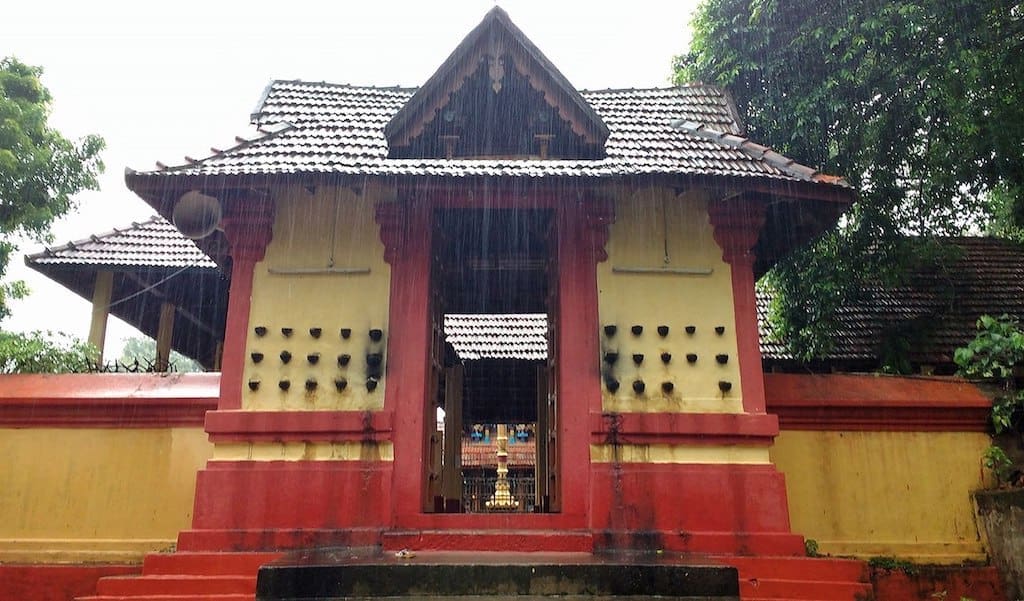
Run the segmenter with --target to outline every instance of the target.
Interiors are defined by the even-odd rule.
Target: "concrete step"
[[[259,598],[266,601],[399,597],[411,596],[439,598],[458,597],[522,598],[571,597],[602,599],[623,595],[628,597],[735,600],[739,598],[737,569],[728,566],[690,565],[672,559],[646,558],[621,559],[578,553],[481,553],[416,551],[414,555],[397,557],[393,554],[357,556],[343,550],[324,550],[290,555],[260,569],[257,590]]]

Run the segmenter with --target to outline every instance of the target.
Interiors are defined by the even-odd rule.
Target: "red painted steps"
[[[143,566],[143,575],[201,574],[206,575],[256,575],[259,567],[280,557],[284,552],[191,552],[180,551],[173,553],[158,553],[146,555]]]
[[[254,594],[203,595],[162,595],[122,597],[100,596],[80,597],[77,601],[120,601],[124,599],[129,599],[132,601],[254,601]]]
[[[285,549],[299,549],[319,547],[371,547],[380,545],[382,528],[317,529],[313,528],[264,528],[260,529],[209,529],[187,530],[179,532],[177,540],[178,551],[203,552],[243,552]]]
[[[863,601],[874,599],[874,594],[866,562],[850,559],[795,557],[717,557],[718,561],[737,567],[739,571],[741,601],[792,600],[843,601]]]
[[[207,552],[181,551],[169,554],[150,554],[145,558],[142,575],[137,577],[110,577],[99,580],[96,595],[78,599],[87,601],[254,601],[256,578],[259,567],[280,557],[282,552]],[[874,599],[866,564],[860,561],[834,558],[705,556],[703,560],[735,566],[739,570],[741,599],[745,601],[792,600],[862,601]],[[497,542],[520,544],[520,539],[508,532],[467,531],[459,532],[408,531],[390,533],[384,537],[389,549],[408,548],[422,551],[430,548],[469,547],[469,551],[482,552],[483,548],[494,549]],[[527,531],[527,547],[542,547],[556,545],[561,551],[567,546],[584,547],[591,539],[583,533],[561,533],[557,539],[545,537],[543,532]]]
[[[181,574],[165,575],[144,575],[140,577],[107,577],[100,580],[97,585],[97,594],[101,596],[125,596],[157,594],[171,595],[176,594],[244,594],[255,591],[256,575],[185,575]]]
[[[282,553],[262,552],[179,552],[167,554],[149,554],[144,561],[142,575],[131,577],[122,576],[101,578],[96,585],[97,595],[81,598],[77,601],[254,601],[258,568],[279,557]]]
[[[403,530],[386,532],[383,536],[383,547],[385,551],[397,551],[403,549],[410,549],[418,551],[539,552],[593,552],[593,537],[590,531],[582,530]]]

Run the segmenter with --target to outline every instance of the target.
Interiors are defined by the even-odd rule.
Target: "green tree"
[[[693,40],[689,51],[676,59],[676,78],[680,81],[702,80],[726,86],[734,95],[751,137],[803,162],[847,177],[857,188],[861,197],[840,228],[827,234],[812,248],[778,264],[767,281],[779,292],[773,314],[776,327],[796,354],[807,358],[827,352],[837,306],[854,301],[863,281],[895,282],[908,264],[922,259],[922,250],[905,234],[954,234],[981,227],[996,218],[995,231],[1014,231],[1015,220],[1024,214],[1024,65],[1024,6],[1003,0],[704,0],[693,21]]]
[[[97,355],[95,348],[73,337],[60,333],[34,331],[27,334],[0,331],[0,374],[25,373],[72,373],[89,371]]]
[[[1006,315],[995,318],[984,314],[977,322],[978,335],[966,346],[955,350],[954,359],[961,375],[985,381],[995,386],[990,420],[996,437],[995,443],[984,453],[983,462],[1000,484],[1024,485],[1024,477],[1021,470],[1024,465],[1016,465],[1012,457],[1021,457],[1021,452],[1024,448],[1024,392],[1018,386],[1017,367],[1024,364],[1024,331],[1016,318]],[[1012,447],[1008,444],[1011,440],[1015,443]]]
[[[155,363],[156,356],[156,340],[146,336],[137,336],[126,339],[119,362],[126,366],[138,365],[147,367]],[[202,365],[190,358],[172,350],[169,360],[171,370],[178,372],[199,372],[204,371]]]
[[[24,64],[12,57],[0,59],[0,237],[0,281],[15,249],[11,237],[22,234],[39,241],[47,241],[50,225],[55,219],[68,213],[74,206],[73,195],[85,189],[98,189],[97,176],[104,168],[98,156],[104,145],[103,139],[93,134],[73,143],[47,124],[51,110],[52,96],[39,80],[43,69]],[[28,292],[21,283],[0,283],[0,320],[9,314],[7,299],[23,297]]]

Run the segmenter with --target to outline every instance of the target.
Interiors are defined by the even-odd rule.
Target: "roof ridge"
[[[184,158],[186,162],[178,165],[169,165],[156,161],[157,172],[169,172],[193,167],[208,160],[220,157],[228,153],[242,149],[252,144],[272,138],[295,128],[295,125],[287,121],[281,121],[256,126],[257,135],[251,138],[246,138],[235,135],[235,145],[222,149],[211,147],[209,155],[198,159],[186,155]],[[130,167],[125,167],[125,178],[141,173],[154,173],[152,172],[140,172]]]
[[[312,81],[300,79],[273,79],[268,86],[269,87],[279,83],[295,84],[318,85],[333,87],[361,89],[370,89],[386,91],[410,91],[418,89],[419,86],[405,86],[398,84],[391,86],[384,86],[368,84],[357,84],[334,82],[324,80],[318,81]]]
[[[671,122],[673,128],[683,131],[740,151],[756,160],[761,160],[792,177],[803,181],[814,182],[825,182],[847,187],[852,187],[844,178],[823,173],[816,169],[804,165],[768,147],[757,143],[744,136],[718,130],[705,124],[686,120],[679,119]]]
[[[403,85],[399,84],[388,86],[369,84],[356,84],[345,82],[334,82],[325,80],[315,81],[299,79],[274,79],[269,82],[265,88],[265,92],[269,92],[275,84],[292,84],[325,86],[336,88],[348,88],[356,90],[370,90],[412,92],[417,91],[422,85]],[[632,86],[597,88],[575,88],[578,93],[603,93],[659,91],[668,91],[684,89],[696,89],[700,88],[714,90],[723,94],[727,94],[726,89],[719,85],[700,82],[689,82],[681,84],[644,86]],[[261,108],[268,94],[264,94],[261,100],[257,102],[257,108]],[[254,114],[260,112],[256,110]]]
[[[269,82],[268,87],[278,84],[288,84],[319,85],[340,88],[348,88],[364,90],[399,91],[416,91],[422,86],[414,85],[408,86],[399,84],[388,86],[369,84],[356,84],[345,82],[334,82],[325,80],[315,81],[299,79],[274,79]],[[724,92],[724,88],[720,85],[701,82],[688,82],[681,84],[642,86],[630,86],[599,88],[576,88],[580,92],[590,92],[594,93],[607,92],[652,91],[664,91],[682,89],[706,88]]]
[[[708,84],[701,82],[691,82],[689,83],[659,86],[625,87],[593,88],[584,88],[577,90],[582,93],[604,93],[627,92],[660,91],[667,91],[685,89],[708,88],[724,93],[724,88],[714,84]]]

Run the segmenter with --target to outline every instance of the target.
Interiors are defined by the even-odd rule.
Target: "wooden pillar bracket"
[[[722,260],[731,265],[741,262],[752,266],[756,258],[752,250],[756,244],[766,217],[766,207],[762,202],[733,198],[725,201],[711,202],[708,207],[708,211],[715,241],[723,251]]]
[[[273,233],[274,213],[274,205],[270,199],[260,199],[249,202],[230,203],[222,220],[222,226],[230,247],[230,253],[233,261],[254,263],[262,260]]]
[[[392,264],[399,255],[404,245],[405,209],[404,205],[398,202],[389,202],[387,203],[378,203],[375,212],[375,218],[380,227],[379,236],[385,248],[384,259],[388,264]]]
[[[583,205],[590,245],[594,254],[595,262],[605,262],[608,258],[606,246],[610,236],[610,227],[615,221],[614,203],[609,199],[603,198],[586,201]]]

